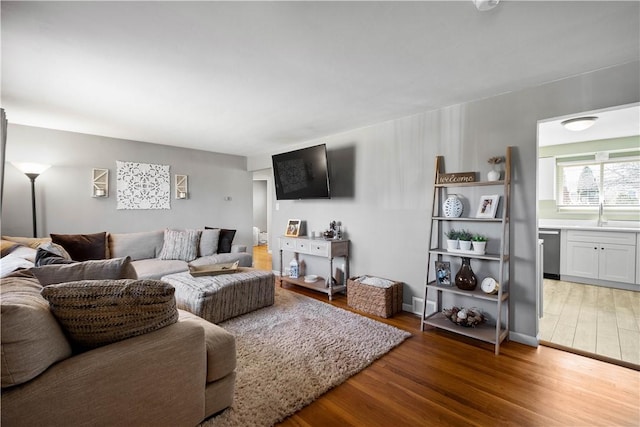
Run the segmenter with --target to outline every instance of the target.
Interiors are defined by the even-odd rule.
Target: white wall
[[[446,171],[488,171],[487,158],[503,154],[507,146],[513,146],[513,178],[511,216],[511,289],[510,314],[512,339],[533,343],[537,334],[536,317],[535,267],[537,234],[536,206],[537,122],[542,119],[640,101],[639,63],[635,62],[626,65],[600,70],[533,88],[477,101],[448,107],[312,141],[301,142],[298,146],[309,146],[321,143],[327,143],[333,186],[342,186],[340,195],[329,200],[279,201],[273,205],[271,244],[277,246],[278,235],[282,235],[288,218],[298,218],[308,221],[307,230],[322,230],[333,220],[341,220],[345,227],[352,249],[351,275],[372,274],[405,282],[404,303],[409,305],[413,296],[422,298],[424,294],[427,244],[435,155],[444,155]],[[252,170],[270,167],[270,156],[257,156],[248,159],[248,168]],[[279,267],[279,253],[274,251],[274,269]],[[470,194],[470,200],[482,194]]]
[[[29,161],[54,165],[36,179],[36,186],[39,236],[55,233],[87,233],[103,231],[116,232],[142,231],[167,228],[196,228],[211,226],[238,229],[234,243],[252,245],[252,174],[246,170],[246,158],[214,153],[118,139],[11,124],[11,112],[7,111],[9,126],[7,134],[6,161]],[[170,210],[116,210],[116,160],[170,165],[172,199]],[[5,170],[5,181],[2,211],[2,235],[32,236],[30,189],[30,180],[12,165],[7,163]],[[103,199],[91,197],[91,168],[108,168],[110,172],[110,197]],[[188,174],[189,199],[177,201],[174,197],[174,174]],[[230,195],[230,202],[224,199]]]

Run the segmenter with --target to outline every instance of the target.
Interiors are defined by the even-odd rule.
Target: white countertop
[[[547,219],[539,219],[539,228],[570,229],[577,229],[595,231],[635,232],[640,232],[640,222],[636,221],[607,221],[605,225],[598,226],[596,220],[569,220]]]

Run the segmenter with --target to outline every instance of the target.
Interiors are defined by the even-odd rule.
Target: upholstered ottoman
[[[275,284],[275,278],[273,272],[248,268],[240,268],[238,273],[194,277],[188,272],[179,273],[163,276],[161,280],[174,286],[177,307],[190,312],[213,323],[218,323],[233,317],[241,315],[274,304]]]

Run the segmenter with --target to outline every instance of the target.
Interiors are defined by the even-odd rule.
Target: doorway
[[[640,273],[636,274],[636,282],[621,290],[607,282],[595,279],[587,280],[588,284],[567,280],[570,276],[562,273],[562,260],[559,256],[561,266],[559,270],[550,267],[545,269],[546,276],[543,280],[541,270],[539,284],[542,288],[539,293],[541,308],[539,312],[539,335],[541,344],[550,346],[640,370]],[[555,230],[565,234],[569,230],[582,229],[604,231],[602,211],[604,192],[600,193],[599,205],[575,209],[566,206],[565,194],[570,191],[562,178],[562,163],[570,159],[605,157],[614,152],[616,156],[625,150],[637,157],[640,138],[639,104],[635,104],[546,120],[538,123],[538,201],[537,212],[539,234]],[[640,223],[637,214],[625,214],[611,209],[608,214],[609,225],[615,224],[621,228],[628,229],[630,233],[640,233]],[[583,132],[568,132],[561,127],[561,122],[568,118],[597,115],[598,119],[591,130]],[[542,258],[543,251],[539,251],[538,257]]]
[[[270,253],[270,229],[273,192],[273,173],[271,168],[253,172],[253,246],[265,246],[266,250]]]

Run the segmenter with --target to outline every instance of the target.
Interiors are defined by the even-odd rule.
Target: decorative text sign
[[[462,173],[455,173],[439,174],[437,182],[440,184],[456,183],[460,183],[475,182],[476,180],[476,172],[464,172]]]

